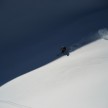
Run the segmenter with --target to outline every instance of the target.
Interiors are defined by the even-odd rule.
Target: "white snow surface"
[[[0,108],[108,108],[108,40],[100,39],[81,48],[71,53],[70,56],[64,56],[44,66],[32,71],[13,80],[4,85],[0,88]]]

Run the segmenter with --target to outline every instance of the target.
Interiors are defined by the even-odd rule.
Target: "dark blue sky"
[[[48,0],[44,1],[44,0],[1,0],[0,3],[0,85],[1,85],[14,78],[30,71],[48,63],[55,59],[56,59],[56,55],[60,46],[65,45],[70,46],[74,43],[85,37],[86,37],[96,32],[100,29],[104,28],[108,28],[108,1],[106,0],[52,0],[54,1]]]

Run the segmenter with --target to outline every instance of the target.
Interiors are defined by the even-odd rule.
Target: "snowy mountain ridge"
[[[83,47],[83,46],[95,41],[99,39],[103,39],[108,40],[108,29],[107,28],[103,28],[103,29],[98,30],[98,32],[96,33],[81,39],[81,40],[71,45],[70,50],[71,52],[78,49],[79,48]]]
[[[28,73],[17,78],[4,85],[0,88],[0,107],[3,108],[34,108],[38,107],[39,108],[73,108],[71,107],[78,108],[108,108],[108,102],[107,104],[108,96],[108,45],[108,41],[104,39],[100,39],[98,40],[93,42],[71,53],[70,56],[64,56],[46,65]]]

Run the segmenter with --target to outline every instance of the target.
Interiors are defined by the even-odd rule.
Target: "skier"
[[[69,51],[67,47],[63,46],[64,47],[61,47],[60,51],[61,49],[61,54],[69,56]]]

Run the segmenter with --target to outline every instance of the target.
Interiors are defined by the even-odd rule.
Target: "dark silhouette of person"
[[[67,47],[63,46],[64,47],[61,47],[60,51],[61,49],[61,54],[69,56],[69,51]]]

